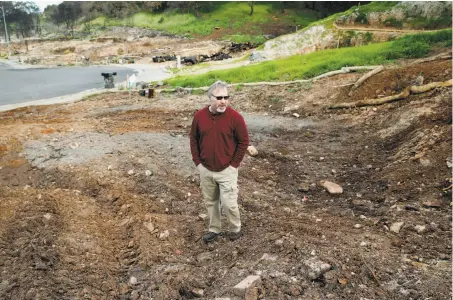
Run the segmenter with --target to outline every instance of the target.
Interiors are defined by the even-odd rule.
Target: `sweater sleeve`
[[[238,168],[241,162],[244,157],[246,152],[249,145],[249,139],[248,130],[245,123],[244,119],[239,113],[236,119],[235,134],[235,138],[237,142],[237,146],[231,162],[231,166]]]
[[[190,134],[190,147],[193,161],[197,167],[201,162],[200,157],[199,145],[198,140],[199,140],[198,125],[198,118],[196,114],[193,119]]]

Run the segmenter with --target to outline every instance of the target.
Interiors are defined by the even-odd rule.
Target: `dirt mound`
[[[405,100],[374,107],[328,110],[330,104],[375,96],[377,88],[394,93],[422,72],[426,82],[450,79],[452,73],[444,71],[448,61],[389,69],[371,78],[349,98],[350,84],[363,74],[345,74],[308,84],[274,87],[243,87],[232,90],[232,105],[245,115],[252,143],[260,151],[257,157],[246,156],[240,168],[240,206],[245,236],[232,243],[223,235],[214,244],[204,245],[200,238],[207,226],[197,173],[190,156],[188,134],[193,114],[207,103],[205,96],[180,93],[150,99],[127,93],[103,94],[75,103],[42,107],[30,107],[0,113],[0,219],[0,299],[183,299],[224,297],[244,299],[234,294],[233,287],[249,275],[260,275],[261,283],[247,291],[247,299],[418,299],[422,298],[443,299],[451,297],[451,107],[451,88],[436,89],[426,94],[412,95]],[[323,179],[342,185],[343,194],[331,195],[319,183]]]

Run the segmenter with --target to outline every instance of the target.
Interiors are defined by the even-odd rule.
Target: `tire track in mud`
[[[128,271],[137,261],[136,245],[130,242],[131,229],[118,221],[112,206],[105,202],[98,201],[93,197],[84,195],[80,190],[58,188],[39,194],[41,190],[32,190],[24,195],[23,190],[11,189],[5,187],[1,194],[6,198],[2,199],[0,218],[2,225],[0,248],[2,255],[0,259],[0,299],[79,299],[87,297],[91,299],[113,299],[119,297],[127,297],[130,292]],[[18,203],[12,199],[24,198],[24,202]],[[65,180],[61,173],[56,173],[60,180]],[[93,190],[87,187],[86,191],[92,194]],[[58,182],[53,181],[54,186],[59,186]],[[65,187],[72,186],[66,182]],[[54,181],[54,176],[48,178]],[[12,276],[5,274],[18,274]],[[28,194],[30,199],[26,200]]]

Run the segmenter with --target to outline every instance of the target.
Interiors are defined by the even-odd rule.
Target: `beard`
[[[216,110],[218,113],[224,113],[227,107],[225,106],[223,107],[217,107]]]

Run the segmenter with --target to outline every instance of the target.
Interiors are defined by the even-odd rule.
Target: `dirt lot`
[[[231,89],[233,106],[245,115],[253,145],[260,151],[257,157],[246,156],[240,168],[239,188],[244,237],[234,242],[222,237],[209,246],[199,240],[207,226],[197,173],[190,156],[188,134],[193,114],[207,102],[204,96],[184,94],[160,94],[154,100],[123,93],[104,94],[71,104],[24,108],[0,114],[0,299],[245,299],[451,299],[451,135],[451,88],[438,89],[400,101],[372,108],[328,110],[330,104],[395,93],[423,74],[425,83],[451,79],[451,60],[386,70],[370,79],[349,98],[349,86],[342,86],[358,79],[361,74],[346,74],[303,85]],[[262,281],[240,298],[234,294],[233,287],[249,275],[259,275]],[[331,195],[318,183],[322,180],[332,181],[343,187],[343,194]]]

